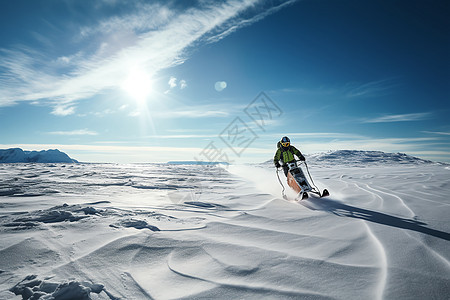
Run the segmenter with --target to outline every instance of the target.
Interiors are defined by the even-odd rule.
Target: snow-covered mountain
[[[308,161],[318,164],[324,164],[357,165],[365,166],[369,165],[380,164],[424,164],[435,163],[431,161],[419,158],[402,153],[390,153],[379,151],[370,151],[348,150],[339,150],[335,151],[331,151],[307,155]]]
[[[354,167],[357,166],[364,167],[377,165],[396,164],[412,164],[416,165],[425,164],[444,164],[442,163],[437,163],[432,161],[419,158],[402,153],[390,153],[379,151],[342,150],[333,150],[335,151],[330,151],[311,154],[305,156],[308,164],[323,167],[339,165],[344,166],[350,166]],[[270,164],[268,165],[273,165],[273,160],[268,160],[263,165]]]
[[[0,163],[56,163],[77,163],[78,161],[69,157],[67,154],[56,149],[37,151],[25,151],[19,148],[12,148],[8,149],[0,149]]]

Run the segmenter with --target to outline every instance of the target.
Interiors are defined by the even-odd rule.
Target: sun
[[[121,86],[124,91],[128,93],[130,97],[131,97],[135,100],[140,103],[145,102],[147,98],[151,92],[151,85],[152,87],[151,79],[148,73],[143,70],[139,68],[135,68],[130,71],[126,79]]]

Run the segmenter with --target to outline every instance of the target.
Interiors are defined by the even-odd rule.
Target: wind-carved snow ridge
[[[57,206],[44,210],[16,213],[10,216],[4,216],[0,225],[9,228],[16,230],[23,229],[28,229],[39,226],[43,224],[66,222],[74,222],[79,221],[92,215],[100,214],[101,212],[92,207],[83,207],[80,205],[72,205],[64,204],[61,206]]]
[[[383,299],[383,294],[387,283],[388,267],[386,252],[384,248],[382,243],[380,241],[372,231],[369,226],[365,223],[366,229],[367,227],[368,234],[373,240],[379,252],[378,254],[379,260],[380,275],[378,287],[376,289],[376,293],[374,296],[378,299]]]
[[[71,299],[86,300],[91,299],[90,294],[94,293],[98,294],[103,291],[104,287],[102,284],[95,284],[88,282],[68,281],[70,282],[57,283],[47,280],[39,280],[36,275],[30,275],[9,290],[16,295],[21,295],[23,299]]]
[[[157,227],[149,224],[144,220],[128,219],[130,220],[124,220],[119,222],[116,226],[116,224],[109,225],[112,227],[113,227],[117,228],[121,226],[126,227],[132,227],[138,229],[148,229],[152,231],[159,231],[161,230]]]
[[[386,158],[373,163],[364,158],[354,164],[349,156],[344,159],[306,157],[310,173],[319,189],[328,188],[330,197],[294,201],[295,192],[287,190],[291,200],[281,198],[281,187],[273,164],[220,166],[216,165],[135,164],[0,164],[0,299],[186,299],[447,299],[450,292],[450,254],[448,250],[450,226],[450,170],[446,165],[413,161],[409,163],[393,163]],[[279,179],[287,186],[282,171]]]
[[[409,212],[409,216],[408,217],[412,218],[416,218],[417,217],[415,213],[412,210],[412,209],[407,206],[404,200],[400,197],[396,195],[392,192],[384,192],[380,190],[374,188],[366,184],[366,187],[369,191],[368,190],[369,194],[371,191],[375,194],[377,193],[381,193],[389,197],[391,197],[397,199],[401,206],[402,206]],[[384,198],[380,196],[380,198],[381,198],[383,199]]]

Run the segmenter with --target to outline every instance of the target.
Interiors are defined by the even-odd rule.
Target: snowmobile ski
[[[294,200],[298,202],[309,198],[309,196],[307,192],[300,192],[295,198]]]

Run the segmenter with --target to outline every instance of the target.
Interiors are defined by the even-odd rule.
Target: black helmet
[[[283,147],[286,148],[290,146],[290,139],[286,136],[284,136],[281,140],[280,142]]]

